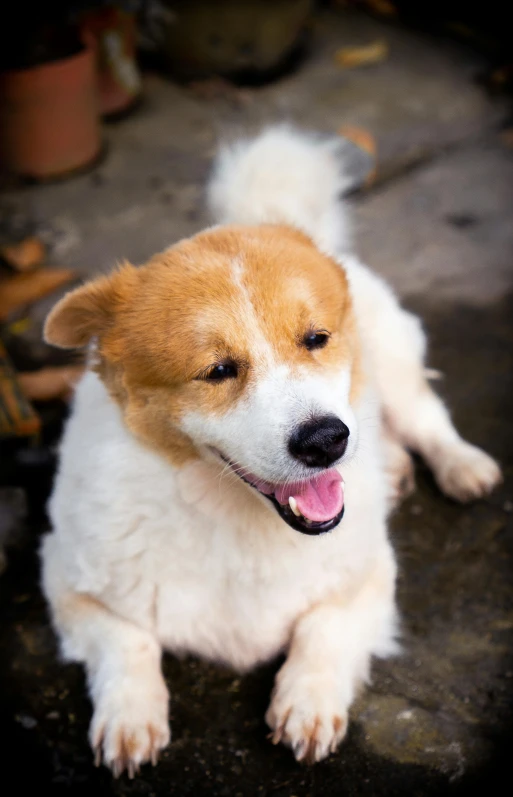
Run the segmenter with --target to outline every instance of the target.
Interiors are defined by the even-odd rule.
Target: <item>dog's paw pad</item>
[[[490,456],[480,449],[465,442],[459,442],[447,448],[441,453],[436,468],[436,479],[442,491],[451,498],[461,502],[466,502],[484,497],[490,493],[502,480],[501,470],[497,464]]]
[[[110,767],[116,778],[125,771],[133,778],[142,764],[150,762],[156,765],[160,751],[168,745],[170,740],[170,732],[168,720],[168,698],[166,689],[151,690],[143,694],[138,684],[134,683],[132,693],[114,690],[97,704],[91,725],[90,738],[95,755],[95,762],[97,766],[103,763]]]
[[[325,683],[325,679],[321,678],[300,680],[290,688],[278,686],[266,715],[266,722],[272,730],[270,737],[274,744],[281,742],[291,748],[297,761],[312,764],[322,760],[335,751],[346,734],[348,719],[347,710],[339,705],[340,701],[334,693],[333,688]]]

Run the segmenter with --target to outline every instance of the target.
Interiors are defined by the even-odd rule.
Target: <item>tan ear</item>
[[[44,328],[44,338],[48,343],[63,348],[72,348],[83,347],[94,337],[100,337],[112,326],[117,312],[132,296],[137,270],[128,263],[109,276],[101,277],[68,293],[54,307],[47,317]]]

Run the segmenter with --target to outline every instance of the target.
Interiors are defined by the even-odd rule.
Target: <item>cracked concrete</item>
[[[391,530],[400,565],[399,600],[403,615],[403,655],[375,666],[373,682],[355,705],[347,740],[337,754],[311,770],[295,764],[289,752],[269,745],[263,720],[276,663],[242,678],[200,661],[165,658],[165,672],[171,685],[173,742],[156,770],[147,767],[138,779],[113,781],[106,770],[94,770],[86,739],[90,712],[81,668],[60,665],[37,584],[36,546],[41,521],[29,518],[29,533],[1,578],[2,712],[5,764],[17,781],[16,792],[39,786],[56,795],[271,795],[275,797],[318,795],[414,795],[470,793],[507,761],[513,690],[513,589],[511,585],[513,522],[512,460],[513,286],[513,156],[500,140],[497,127],[508,109],[486,96],[474,81],[484,66],[477,56],[460,46],[387,25],[358,14],[322,14],[317,24],[311,58],[296,72],[269,86],[205,99],[152,73],[145,76],[145,103],[135,115],[106,130],[108,154],[92,172],[65,182],[8,192],[1,201],[33,219],[52,247],[53,259],[86,275],[105,270],[124,256],[138,263],[173,241],[197,231],[206,221],[200,192],[219,134],[284,118],[330,132],[344,123],[365,125],[377,136],[380,153],[378,181],[373,189],[353,197],[357,247],[371,265],[390,280],[409,307],[423,316],[430,336],[429,365],[446,375],[437,387],[449,402],[461,432],[500,459],[505,469],[505,484],[488,500],[463,508],[442,497],[422,464],[417,465],[417,490],[392,519]],[[388,39],[390,59],[376,67],[343,72],[333,62],[335,48],[378,38]],[[42,318],[48,304],[42,303],[35,317]]]

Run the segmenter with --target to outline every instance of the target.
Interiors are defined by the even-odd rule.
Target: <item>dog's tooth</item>
[[[310,524],[311,526],[313,521],[305,517],[306,518],[302,518],[305,520],[306,524],[310,526]]]
[[[301,517],[301,513],[298,508],[296,499],[292,496],[290,496],[289,499],[289,504],[290,508],[294,514],[298,517]]]

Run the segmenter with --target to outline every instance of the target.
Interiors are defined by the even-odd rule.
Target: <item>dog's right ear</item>
[[[134,294],[138,270],[127,262],[112,274],[92,281],[66,294],[55,306],[47,317],[44,328],[44,337],[47,342],[61,348],[76,348],[85,346],[94,337],[101,337],[112,325],[119,310],[129,302]]]

